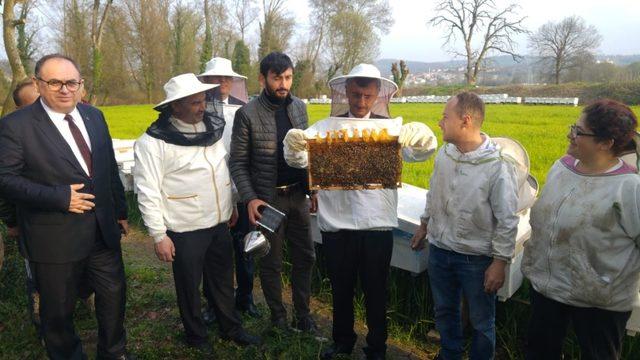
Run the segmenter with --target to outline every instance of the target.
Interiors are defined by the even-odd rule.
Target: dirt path
[[[147,271],[162,272],[170,275],[171,270],[169,266],[158,261],[155,257],[151,238],[135,229],[123,242],[123,251],[126,265],[138,268],[142,264]],[[406,344],[391,338],[388,342],[388,359],[430,359],[434,357],[434,352],[427,349],[420,349],[410,344]],[[331,308],[329,304],[320,301],[312,297],[311,304],[312,314],[318,325],[321,334],[330,340],[331,334]],[[167,303],[167,308],[159,309],[133,314],[129,310],[127,315],[130,320],[131,315],[143,318],[163,318],[176,312],[170,307],[176,304]],[[356,321],[356,332],[358,336],[358,341],[353,353],[353,359],[363,358],[361,347],[365,346],[366,326],[362,321]],[[266,313],[266,304],[260,286],[259,279],[256,278],[254,286],[254,299],[257,305]],[[291,300],[291,291],[289,287],[285,287],[283,297],[290,313],[292,309]],[[162,286],[173,290],[173,282],[169,275],[170,282],[166,283]],[[135,286],[129,286],[130,291],[137,292]],[[263,316],[262,321],[266,323],[267,316]]]

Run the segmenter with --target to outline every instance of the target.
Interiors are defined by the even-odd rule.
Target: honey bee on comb
[[[397,136],[391,136],[388,129],[375,129],[369,128],[359,129],[355,128],[351,130],[344,129],[327,131],[324,138],[319,134],[308,142],[310,187],[314,189],[360,189],[397,188],[400,183],[402,167],[402,160]]]

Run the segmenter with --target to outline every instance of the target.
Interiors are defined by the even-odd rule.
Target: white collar
[[[368,112],[366,115],[361,118],[362,119],[369,119],[371,114],[371,112]],[[351,118],[358,118],[355,116],[349,111],[348,113],[348,117]]]
[[[189,132],[199,132],[204,131],[205,127],[203,122],[201,121],[197,123],[193,124],[185,122],[172,115],[171,114],[170,121],[179,131],[188,133]]]
[[[60,121],[65,119],[63,118],[67,115],[66,113],[62,113],[55,111],[48,106],[41,97],[40,101],[45,111],[49,116],[51,120],[55,120]],[[79,112],[75,106],[74,108],[71,112],[67,113],[72,116],[75,122],[76,121],[81,120],[81,116]]]

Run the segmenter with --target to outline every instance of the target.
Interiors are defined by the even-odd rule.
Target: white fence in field
[[[527,98],[510,96],[507,94],[482,94],[478,96],[487,104],[527,104],[566,105],[577,106],[580,98],[566,98],[544,97],[525,97]],[[390,100],[391,103],[445,103],[449,100],[450,96],[432,95],[422,95],[420,96],[411,96],[395,97]],[[320,98],[316,98],[308,99],[308,103],[313,104],[331,104],[331,99],[324,95]]]

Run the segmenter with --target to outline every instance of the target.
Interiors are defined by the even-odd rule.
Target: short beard
[[[282,97],[279,95],[278,95],[277,91],[273,91],[267,86],[265,86],[265,90],[270,97],[276,98],[282,101],[283,101],[288,97],[290,92],[288,90],[287,93],[284,97]]]

